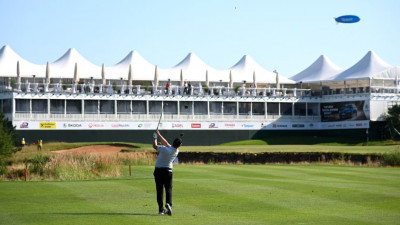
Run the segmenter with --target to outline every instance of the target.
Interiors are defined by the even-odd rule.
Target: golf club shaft
[[[160,116],[156,130],[157,132],[160,124],[160,123],[163,113],[163,104],[162,102],[161,112]]]

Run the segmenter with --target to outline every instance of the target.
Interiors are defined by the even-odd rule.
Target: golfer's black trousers
[[[157,195],[157,202],[159,207],[159,211],[163,209],[163,191],[165,187],[166,197],[166,203],[168,203],[171,207],[172,205],[172,184],[173,176],[172,169],[168,168],[155,168],[154,172],[154,176],[156,185]]]

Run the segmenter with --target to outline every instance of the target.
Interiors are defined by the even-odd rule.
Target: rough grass
[[[152,166],[134,166],[131,178],[125,173],[121,179],[114,179],[87,181],[49,182],[0,182],[0,224],[61,224],[108,224],[112,225],[129,224],[223,224],[319,224],[399,224],[400,212],[400,168],[355,167],[323,165],[176,165],[174,171],[173,217],[158,216]]]
[[[84,153],[68,154],[57,154],[51,151],[63,149],[61,147],[74,148],[89,145],[86,143],[48,143],[41,151],[37,151],[36,146],[24,146],[21,151],[16,153],[9,159],[7,171],[0,179],[7,180],[23,180],[25,175],[25,167],[27,170],[27,179],[31,181],[34,180],[80,180],[95,179],[109,177],[120,177],[126,165],[143,165],[152,164],[155,159],[154,154],[143,151],[112,154],[88,154]],[[138,145],[123,143],[118,143],[117,145],[140,148]]]
[[[0,178],[4,180],[20,180],[24,179],[25,168],[28,168],[28,180],[76,180],[95,179],[109,177],[117,177],[121,176],[124,166],[129,165],[146,165],[154,163],[155,159],[152,148],[150,144],[120,143],[99,142],[95,143],[90,142],[88,143],[45,143],[42,150],[39,153],[35,146],[25,146],[21,151],[14,154],[8,162],[8,172]],[[384,144],[380,146],[340,146],[332,145],[328,146],[324,145],[268,145],[259,140],[253,140],[244,142],[230,143],[230,145],[206,146],[182,146],[179,151],[186,152],[219,152],[223,153],[232,152],[263,153],[261,152],[314,152],[325,153],[332,152],[336,153],[383,154],[384,156],[381,165],[388,166],[399,166],[399,159],[400,145],[394,145]],[[127,146],[123,153],[116,156],[101,156],[76,154],[68,156],[54,154],[52,151],[64,149],[69,149],[93,144],[109,144]]]

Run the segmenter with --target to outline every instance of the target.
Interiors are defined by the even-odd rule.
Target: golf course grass
[[[16,182],[0,181],[0,224],[125,224],[269,224],[400,224],[400,168],[339,166],[335,165],[176,165],[174,171],[173,216],[158,216],[154,181],[152,176],[153,166],[133,166],[132,176],[125,175],[117,179],[106,179],[83,181],[64,181]]]

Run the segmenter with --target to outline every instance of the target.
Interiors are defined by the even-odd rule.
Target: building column
[[[82,113],[82,118],[84,118],[85,107],[83,106],[85,106],[84,101],[84,99],[81,99],[81,107],[82,105],[81,109],[82,107],[81,111],[82,109],[81,115]]]
[[[114,100],[114,110],[115,118],[118,118],[118,115],[117,110],[118,112],[117,107],[117,100]]]
[[[207,110],[208,118],[210,118],[210,110],[209,101],[207,101]]]
[[[278,102],[278,116],[281,116],[281,102]]]
[[[296,103],[292,102],[292,117],[296,116],[295,115],[295,104]]]
[[[32,99],[29,99],[29,118],[32,118]]]
[[[239,117],[239,103],[240,102],[236,101],[236,110],[237,108],[236,115],[237,120]]]

